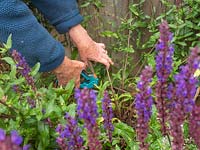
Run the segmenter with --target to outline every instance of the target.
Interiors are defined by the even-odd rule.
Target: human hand
[[[105,45],[102,43],[97,43],[91,39],[87,32],[81,25],[78,25],[74,27],[69,31],[70,36],[77,47],[78,49],[81,60],[85,62],[86,66],[87,65],[89,60],[99,62],[103,64],[107,67],[107,69],[109,68],[112,63],[113,66],[113,63],[111,59],[107,54],[107,52],[105,49]]]
[[[112,63],[113,66],[113,63],[110,57],[107,55],[107,51],[105,49],[105,45],[102,43],[97,43],[93,41],[90,41],[90,43],[85,43],[88,45],[81,47],[80,45],[79,49],[79,52],[81,60],[85,62],[86,66],[87,65],[89,60],[101,63],[105,65],[107,69],[109,68]]]
[[[80,75],[83,69],[84,71],[85,67],[85,64],[82,62],[74,60],[71,60],[65,56],[64,60],[60,66],[59,66],[52,72],[56,75],[58,82],[59,85],[66,85],[70,80],[74,79],[75,83],[75,85],[77,88],[80,87]]]

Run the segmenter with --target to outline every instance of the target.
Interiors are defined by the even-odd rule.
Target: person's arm
[[[59,0],[61,1],[50,0],[46,1],[42,0],[32,0],[33,4],[40,10],[49,21],[52,25],[54,25],[59,33],[64,33],[69,32],[70,37],[74,43],[77,47],[81,58],[87,65],[87,61],[91,60],[94,61],[99,62],[103,64],[108,68],[109,68],[110,64],[113,64],[112,60],[108,57],[107,52],[105,49],[105,45],[102,43],[97,43],[94,41],[92,39],[88,34],[87,31],[79,24],[82,22],[83,18],[80,14],[76,0]]]
[[[18,51],[24,56],[31,68],[39,61],[41,65],[40,71],[44,72],[53,70],[59,66],[64,60],[65,50],[61,43],[55,40],[48,32],[44,27],[39,24],[37,20],[27,6],[20,0],[2,0],[0,3],[0,41],[1,43],[5,42],[10,34],[12,34],[12,49],[16,49]]]
[[[107,70],[110,66],[110,64],[114,64],[111,59],[107,54],[107,52],[105,49],[105,45],[102,43],[97,43],[94,41],[92,39],[88,34],[86,30],[80,25],[76,25],[70,29],[69,34],[72,40],[77,47],[82,61],[84,61],[87,65],[88,63],[88,61],[94,61],[99,62],[103,64],[107,67]]]
[[[71,29],[70,28],[75,26],[76,25],[81,23],[83,19],[84,18],[80,15],[78,7],[76,0],[58,0],[60,1],[52,0],[31,0],[34,6],[38,8],[38,9],[53,26],[55,26],[56,30],[60,33],[62,34],[67,32]]]

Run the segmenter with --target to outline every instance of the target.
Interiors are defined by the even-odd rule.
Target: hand
[[[61,85],[66,85],[70,80],[74,79],[75,83],[75,85],[77,88],[80,87],[80,75],[83,69],[84,71],[85,67],[85,64],[82,62],[74,60],[71,60],[65,56],[64,60],[61,65],[56,68],[53,72],[56,76],[58,80],[58,84]]]
[[[85,62],[86,64],[87,65],[90,60],[102,63],[103,64],[108,68],[109,68],[111,63],[113,66],[113,63],[109,56],[108,57],[107,52],[105,49],[105,45],[102,43],[97,43],[91,39],[89,35],[88,35],[86,31],[81,25],[78,25],[74,27],[69,31],[70,36],[77,47],[80,55],[81,60]]]
[[[104,64],[108,69],[111,66],[109,65],[114,63],[112,61],[107,54],[107,51],[105,49],[105,45],[102,43],[97,43],[93,41],[91,41],[91,42],[87,44],[89,45],[86,47],[79,47],[79,52],[81,60],[85,62],[87,66],[89,60],[94,61]]]

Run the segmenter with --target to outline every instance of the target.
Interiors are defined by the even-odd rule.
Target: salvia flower
[[[36,106],[36,101],[30,97],[27,97],[27,102],[30,106],[30,108],[35,108]]]
[[[12,51],[12,56],[14,59],[16,63],[16,66],[22,76],[24,76],[27,82],[32,88],[34,90],[36,90],[36,87],[35,87],[33,78],[30,74],[31,69],[30,68],[27,63],[25,59],[21,54],[22,53],[20,53],[15,50]]]
[[[30,146],[31,145],[26,145],[22,147],[21,148],[22,141],[23,143],[23,138],[19,135],[17,131],[13,130],[10,135],[6,135],[6,132],[2,129],[0,129],[0,150],[23,150],[21,149],[25,150],[29,150]]]
[[[77,111],[79,118],[83,120],[84,122],[84,126],[86,127],[88,136],[88,145],[90,150],[102,150],[102,146],[99,140],[98,139],[99,135],[99,131],[98,126],[96,120],[98,116],[96,100],[96,95],[94,91],[95,90],[83,88],[85,89],[76,89],[75,93],[75,97],[77,101]]]
[[[172,65],[173,61],[172,59],[174,51],[173,45],[171,43],[172,38],[173,38],[172,34],[169,30],[168,22],[164,21],[160,24],[159,30],[160,32],[160,38],[157,45],[156,46],[157,53],[156,58],[156,70],[157,80],[158,78],[156,85],[156,101],[158,112],[158,116],[161,126],[161,130],[164,136],[165,135],[167,134],[167,127],[166,123],[168,120],[167,98],[167,92],[168,84],[167,82],[172,70]]]
[[[67,123],[65,127],[59,124],[56,129],[56,130],[59,134],[59,136],[56,141],[62,150],[79,150],[83,149],[83,140],[81,136],[80,137],[81,131],[81,129],[79,128],[76,120],[68,114],[67,113],[65,117],[67,121]]]
[[[11,140],[14,144],[19,145],[22,143],[23,139],[21,136],[19,136],[18,132],[14,130],[12,131],[11,132]]]
[[[151,116],[152,112],[152,107],[153,99],[151,95],[152,91],[151,86],[150,88],[150,83],[152,79],[152,68],[148,66],[146,66],[144,70],[142,72],[140,76],[140,80],[137,84],[138,92],[136,96],[135,106],[137,113],[137,125],[136,129],[137,135],[137,139],[139,140],[141,149],[144,150],[148,149],[148,144],[145,143],[145,140],[148,134],[148,126],[149,120]]]
[[[106,90],[104,93],[104,98],[102,100],[102,109],[103,113],[102,111],[103,115],[102,113],[104,120],[104,127],[106,130],[108,137],[109,137],[109,141],[112,142],[112,133],[114,129],[112,122],[113,114],[112,110],[111,101],[108,95],[108,93]]]
[[[200,107],[199,105],[195,105],[193,109],[191,115],[190,113],[189,124],[189,132],[191,137],[192,137],[198,148],[199,150],[200,148],[200,137],[199,139],[200,131]]]
[[[12,88],[14,92],[21,94],[21,91],[18,85],[13,85]]]
[[[172,143],[172,149],[175,150],[179,149],[183,149],[184,142],[183,131],[183,124],[187,116],[190,112],[192,112],[194,105],[194,97],[196,92],[197,84],[197,78],[194,77],[194,73],[197,68],[198,67],[200,62],[200,58],[199,53],[200,53],[200,49],[196,47],[197,48],[193,48],[189,57],[186,65],[180,67],[180,72],[174,77],[175,79],[175,84],[172,91],[173,97],[172,95],[171,103],[173,103],[170,108],[170,133],[173,138]]]
[[[6,134],[4,130],[2,129],[0,129],[0,141],[1,141],[5,140],[6,136]]]
[[[197,47],[191,49],[191,53],[189,57],[188,58],[187,63],[185,66],[181,66],[180,69],[180,73],[175,76],[176,90],[176,96],[178,100],[177,102],[181,104],[182,104],[183,109],[185,114],[192,111],[192,107],[194,106],[194,97],[196,92],[198,80],[194,75],[195,72],[199,66],[200,62],[200,49]]]

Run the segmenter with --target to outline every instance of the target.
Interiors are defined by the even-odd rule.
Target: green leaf
[[[9,50],[12,46],[12,34],[10,34],[7,40],[6,44],[6,48]]]
[[[32,68],[31,75],[34,76],[38,73],[38,72],[40,68],[40,63],[39,62]]]
[[[199,37],[200,37],[200,33],[199,33],[197,34],[195,35]]]
[[[194,77],[199,77],[200,75],[200,69],[197,69],[194,74]]]
[[[24,82],[26,80],[23,78],[18,78],[20,79],[15,79],[14,81],[9,83],[9,85],[12,85],[10,86],[14,85],[18,85]]]
[[[69,105],[68,105],[66,109],[66,112],[68,112],[70,116],[75,117],[76,113],[76,106],[78,106],[74,103],[73,103]]]
[[[70,80],[67,85],[66,84],[65,91],[66,91],[68,92],[65,92],[64,96],[64,99],[67,100],[69,99],[72,94],[73,90],[75,86],[74,81],[72,80]]]
[[[16,78],[17,68],[16,70],[16,65],[11,65],[10,78],[12,79]]]
[[[134,4],[129,7],[130,10],[134,15],[139,16],[138,8],[138,4]]]
[[[5,61],[9,64],[12,65],[16,65],[16,64],[12,58],[10,57],[5,57],[1,59]]]
[[[11,77],[7,74],[0,74],[0,79],[3,80],[9,80],[10,78]]]
[[[117,144],[115,147],[115,150],[121,150],[119,146]]]
[[[184,42],[176,42],[176,44],[183,46],[187,46],[188,45]]]
[[[53,98],[52,100],[47,103],[45,104],[47,104],[46,111],[46,115],[49,116],[51,112],[52,113],[55,109],[55,103]]]
[[[117,134],[119,136],[123,137],[123,138],[125,141],[128,147],[132,150],[137,150],[138,148],[138,144],[135,142],[134,141],[136,135],[133,129],[133,128],[122,122],[117,122],[119,123],[115,123],[114,126],[114,133],[112,134]]]
[[[102,31],[101,36],[106,37],[112,37],[118,39],[120,37],[116,34],[118,33],[116,33],[108,30],[103,32]]]
[[[88,7],[90,4],[90,2],[87,2],[85,3],[80,6],[81,8]]]
[[[4,92],[2,88],[0,86],[0,101],[4,95]]]
[[[6,53],[7,49],[5,48],[0,48],[0,53],[3,53],[1,54]]]
[[[46,149],[48,147],[49,143],[49,129],[48,125],[45,125],[44,122],[40,122],[42,121],[38,122],[38,129],[39,133],[38,137],[40,140],[39,148],[42,150]]]

